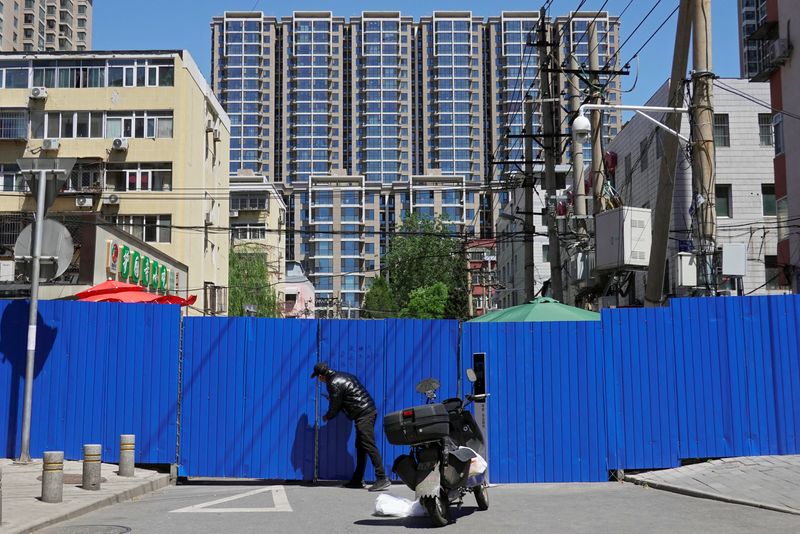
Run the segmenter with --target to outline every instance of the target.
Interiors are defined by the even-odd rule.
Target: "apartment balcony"
[[[25,110],[0,110],[0,140],[25,141],[29,140],[28,119],[28,112]]]
[[[775,72],[790,59],[793,51],[793,47],[789,39],[774,39],[770,41],[762,41],[760,47],[761,58],[759,63],[760,68],[758,72],[751,80],[757,82],[768,81],[773,73]]]

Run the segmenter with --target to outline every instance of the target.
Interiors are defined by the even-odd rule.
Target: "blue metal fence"
[[[283,479],[312,479],[314,470],[314,427],[316,386],[309,376],[317,355],[317,321],[243,318],[187,318],[184,322],[180,464],[182,473],[191,476],[240,477]]]
[[[44,450],[63,450],[67,459],[82,458],[82,444],[100,442],[104,461],[117,461],[119,434],[137,434],[137,463],[173,463],[176,457],[179,335],[180,331],[180,314],[178,306],[158,306],[86,303],[61,301],[42,301],[39,309],[31,436],[31,454],[39,457]],[[28,304],[24,301],[0,301],[0,403],[9,407],[0,411],[0,445],[4,457],[18,457],[21,437],[22,403],[24,385]]]
[[[346,478],[355,466],[353,425],[341,417],[327,424],[316,425],[327,406],[323,388],[308,377],[316,360],[361,377],[375,398],[379,413],[376,429],[386,468],[404,448],[390,446],[383,437],[380,420],[385,413],[424,402],[413,386],[429,376],[440,378],[442,399],[459,393],[459,379],[477,351],[486,353],[491,478],[497,482],[605,481],[609,470],[673,467],[685,459],[747,455],[800,453],[800,300],[798,296],[674,300],[670,308],[605,311],[597,323],[466,323],[461,327],[454,321],[307,321],[239,318],[185,318],[182,353],[179,309],[174,306],[41,302],[34,398],[32,452],[36,456],[46,449],[64,449],[68,458],[80,458],[82,443],[102,442],[104,459],[116,461],[119,433],[137,434],[137,462],[179,463],[183,475],[285,479]],[[0,453],[11,458],[19,453],[25,350],[27,303],[0,300],[0,401],[9,407],[0,411]]]

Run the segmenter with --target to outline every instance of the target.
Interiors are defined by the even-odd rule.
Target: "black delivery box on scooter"
[[[412,445],[444,438],[449,434],[449,415],[446,408],[443,404],[438,403],[417,406],[388,414],[384,418],[384,430],[389,442],[394,445]]]

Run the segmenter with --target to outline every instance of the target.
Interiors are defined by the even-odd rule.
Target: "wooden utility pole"
[[[556,181],[554,145],[555,133],[553,102],[550,68],[550,46],[545,22],[546,18],[546,11],[543,7],[540,11],[540,21],[538,34],[539,48],[538,57],[539,61],[540,95],[542,106],[543,140],[545,167],[546,201],[545,214],[547,220],[549,243],[550,269],[551,275],[550,282],[553,298],[559,301],[563,301],[563,291],[560,246],[555,214],[556,194]]]
[[[578,143],[573,136],[572,151],[572,166],[574,198],[574,213],[577,219],[578,232],[585,234],[586,230],[585,219],[587,212],[586,192],[584,171],[585,169],[583,149],[582,144]],[[579,87],[579,79],[577,75],[570,73],[568,75],[570,79],[570,109],[573,115],[577,116],[581,103]],[[578,66],[577,59],[574,54],[570,54],[570,71],[578,71]]]
[[[605,180],[603,169],[602,137],[603,129],[600,110],[591,110],[592,152],[593,191],[594,203],[594,215],[600,213],[603,209],[603,195]],[[588,28],[589,38],[591,85],[590,90],[591,104],[601,104],[601,94],[599,90],[599,49],[596,22],[592,22]]]
[[[534,239],[534,217],[533,207],[534,189],[533,154],[534,136],[533,127],[533,100],[530,94],[526,94],[524,102],[524,127],[525,131],[524,146],[524,169],[525,173],[524,186],[524,202],[525,206],[524,221],[524,241],[525,245],[524,252],[525,292],[526,302],[530,302],[535,298]]]
[[[655,211],[653,215],[652,239],[645,298],[645,306],[651,307],[661,305],[663,298],[663,286],[670,231],[676,167],[680,147],[678,138],[673,135],[661,135],[664,158],[660,159],[659,180]],[[684,77],[687,71],[692,22],[691,0],[681,0],[680,2],[667,107],[681,107],[683,102]],[[681,131],[682,113],[673,113],[666,116],[665,125],[677,133]]]
[[[716,246],[715,179],[715,150],[713,132],[713,86],[711,30],[711,0],[693,0],[693,61],[692,82],[693,86],[692,113],[694,126],[693,137],[693,204],[695,208],[695,224],[698,255],[698,264],[702,270],[700,278],[707,289],[716,289],[713,267],[713,258]]]

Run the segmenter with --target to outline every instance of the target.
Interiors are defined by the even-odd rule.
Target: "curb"
[[[714,500],[731,504],[743,505],[767,510],[796,515],[800,515],[800,510],[793,508],[744,499],[729,497],[716,493],[690,489],[683,487],[661,482],[641,480],[631,476],[624,476],[623,481],[630,482],[648,488],[666,491],[693,497]]]
[[[33,532],[86,514],[99,509],[115,504],[131,500],[157,490],[162,489],[170,485],[170,474],[159,474],[159,475],[137,486],[116,494],[110,495],[100,500],[83,506],[65,513],[57,517],[44,520],[40,522],[25,525],[9,532],[9,534],[28,533]]]

